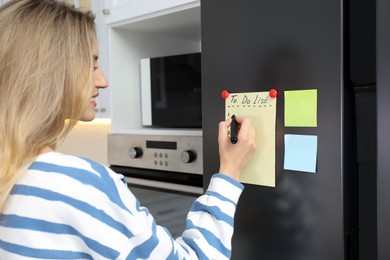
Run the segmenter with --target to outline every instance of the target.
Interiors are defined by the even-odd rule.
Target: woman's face
[[[99,94],[99,89],[108,87],[108,82],[98,64],[99,50],[97,42],[95,41],[93,45],[93,58],[94,56],[93,67],[94,70],[93,75],[93,83],[92,83],[94,86],[92,95],[86,108],[82,115],[80,120],[83,121],[90,121],[94,119],[95,117],[95,109],[97,105],[95,99]]]

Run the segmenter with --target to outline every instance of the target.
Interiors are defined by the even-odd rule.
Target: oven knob
[[[196,154],[195,152],[190,150],[187,150],[182,152],[180,157],[182,162],[185,163],[189,163],[193,162],[196,158]]]
[[[131,148],[130,148],[128,153],[129,153],[130,158],[135,159],[141,157],[143,154],[143,152],[141,148],[137,147],[133,147]]]

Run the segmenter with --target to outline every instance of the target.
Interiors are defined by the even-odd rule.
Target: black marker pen
[[[236,144],[238,140],[237,133],[237,123],[235,115],[232,115],[232,121],[230,127],[230,140],[232,144]]]

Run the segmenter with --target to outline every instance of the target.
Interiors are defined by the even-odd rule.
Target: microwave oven
[[[191,53],[159,57],[148,58],[144,58],[140,60],[141,80],[142,125],[147,127],[176,128],[202,128],[201,83],[201,52],[197,53]]]

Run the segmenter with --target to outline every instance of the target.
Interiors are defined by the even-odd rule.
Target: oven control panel
[[[203,170],[202,135],[155,135],[133,134],[108,134],[108,160],[109,164],[114,165],[147,169],[199,174],[203,174]]]

